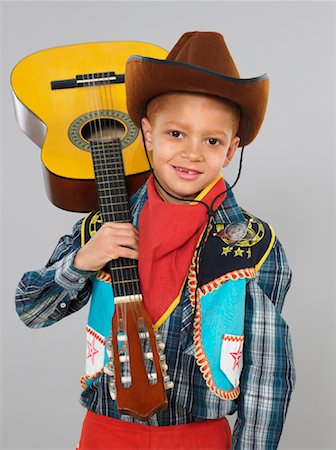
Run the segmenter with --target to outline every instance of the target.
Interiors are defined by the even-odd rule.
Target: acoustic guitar
[[[11,83],[17,120],[19,125],[26,135],[42,149],[41,154],[44,179],[47,194],[52,203],[65,210],[81,212],[88,212],[98,208],[98,200],[91,155],[90,143],[98,127],[107,137],[114,130],[120,139],[129,196],[142,185],[149,175],[148,163],[140,142],[139,131],[127,114],[124,81],[124,72],[126,61],[130,55],[139,54],[161,59],[166,57],[167,51],[153,44],[138,42],[116,41],[118,42],[96,42],[63,46],[40,51],[27,56],[14,67],[11,76]]]
[[[20,126],[29,137],[42,148],[42,160],[48,196],[55,205],[67,210],[85,212],[99,208],[102,222],[130,222],[129,195],[143,183],[149,172],[147,160],[139,140],[138,131],[126,113],[124,82],[124,69],[127,58],[132,54],[143,54],[157,58],[166,58],[167,51],[151,44],[132,42],[108,42],[72,45],[42,51],[26,57],[14,68],[11,79],[17,118]],[[103,371],[109,376],[109,388],[112,399],[116,400],[119,412],[145,421],[157,411],[167,406],[166,389],[172,388],[163,351],[164,345],[159,335],[155,334],[151,320],[143,305],[136,259],[118,258],[107,265],[114,291],[114,312],[110,336],[107,347],[109,360]],[[125,181],[132,179],[132,189]]]

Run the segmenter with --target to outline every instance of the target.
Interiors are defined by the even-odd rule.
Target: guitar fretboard
[[[130,214],[128,196],[123,163],[121,145],[119,139],[111,142],[90,142],[95,176],[99,199],[102,222],[130,222]],[[141,294],[139,281],[137,260],[125,258],[119,258],[108,263],[115,297]]]

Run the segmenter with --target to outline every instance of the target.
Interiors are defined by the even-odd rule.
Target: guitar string
[[[116,121],[113,116],[113,112],[115,112],[112,90],[112,85],[108,82],[104,87],[103,91],[104,91],[106,103],[106,110],[112,110],[112,126],[114,129],[115,144],[112,145],[112,152],[114,149],[114,157],[113,159],[119,167],[115,170],[118,175],[117,180],[117,184],[114,182],[114,190],[118,191],[117,194],[120,200],[125,197],[125,178],[120,179],[120,173],[122,169],[122,165],[121,142],[118,137],[117,130]],[[120,311],[121,319],[123,322],[123,328],[127,339],[124,343],[124,353],[130,358],[128,338],[129,338],[127,315],[127,305],[125,301],[116,306],[117,311]],[[127,210],[123,210],[119,213],[115,206],[115,214],[114,218],[116,221],[118,213],[121,217],[121,221],[125,222],[129,222],[129,217],[127,217]],[[118,258],[114,263],[116,268],[120,271],[120,276],[122,279],[122,271],[126,272],[125,268],[120,258]],[[126,370],[126,375],[131,376],[130,359],[127,364],[123,366]],[[121,288],[125,297],[128,293],[125,283],[118,286]],[[107,176],[112,178],[114,174],[107,170]],[[125,266],[130,259],[126,258],[123,259]],[[132,307],[132,302],[129,306]],[[118,158],[115,157],[117,153]],[[131,379],[131,385],[132,383],[132,377]]]
[[[120,180],[114,176],[112,167],[109,170],[109,162],[112,166],[112,160],[118,166],[118,161],[116,158],[116,148],[118,145],[115,122],[114,121],[112,112],[112,126],[110,130],[111,134],[109,154],[106,153],[106,161],[105,168],[106,176],[109,181],[109,185],[113,187],[113,194],[111,187],[110,192],[111,201],[110,208],[112,218],[114,222],[120,222],[116,206],[112,208],[113,201],[112,200],[112,195],[114,195],[114,202],[116,194],[121,200],[122,194],[122,188],[119,184]],[[125,296],[126,294],[126,287],[122,275],[122,263],[120,258],[116,258],[113,263],[113,267],[117,270],[111,271],[111,276],[115,274],[118,281],[118,292]],[[118,329],[120,325],[119,321],[121,317],[122,324],[122,328],[126,336],[128,336],[127,323],[127,318],[124,303],[119,304],[115,303],[118,320]],[[108,112],[110,109],[113,113],[114,108],[113,105],[112,96],[111,95],[110,102],[107,94],[109,91],[107,87],[109,83],[102,85],[102,90],[104,94],[106,104],[105,108]],[[127,349],[128,354],[128,345],[125,341],[124,345]],[[103,73],[107,77],[110,73]],[[113,159],[110,153],[114,154]],[[108,128],[108,118],[106,124]],[[117,173],[120,169],[115,169]],[[113,134],[113,127],[114,129],[114,137]],[[119,214],[121,216],[124,214]]]
[[[103,150],[101,153],[100,164],[100,168],[101,172],[105,178],[104,182],[106,187],[108,185],[108,191],[106,189],[106,195],[108,193],[108,200],[109,208],[107,208],[109,212],[107,218],[109,222],[117,222],[117,218],[112,208],[112,196],[116,188],[116,184],[113,179],[109,165],[112,165],[111,153],[113,152],[113,135],[109,138],[108,133],[110,130],[111,134],[113,129],[109,130],[108,121],[108,114],[106,114],[106,129],[107,136],[106,140],[107,144],[106,149],[104,143],[103,130],[101,130],[101,138]],[[119,348],[118,335],[124,333],[127,335],[126,323],[122,309],[118,303],[114,300],[115,313],[117,318],[116,331],[117,340],[118,358],[119,359]],[[121,283],[121,275],[118,270],[114,271],[113,269],[120,265],[119,262],[119,258],[110,262],[109,266],[111,279],[111,286],[113,286],[113,279],[115,284],[115,290],[119,293],[123,286]],[[101,114],[105,108],[107,112],[110,108],[107,100],[106,99],[105,84],[103,81],[99,88],[101,110]],[[122,376],[120,362],[119,360],[120,381]],[[106,73],[102,73],[103,78],[109,74]],[[105,106],[104,103],[104,96],[105,98]],[[116,291],[114,295],[116,298]],[[118,290],[116,284],[117,282]]]
[[[108,189],[109,198],[107,203],[109,203],[107,218],[109,222],[117,222],[116,212],[112,208],[112,197],[117,189],[116,184],[109,169],[109,162],[112,166],[111,154],[113,151],[114,144],[112,135],[110,141],[107,137],[107,148],[105,148],[103,134],[103,130],[101,130],[101,140],[103,149],[101,153],[102,158],[100,158],[101,172],[105,178],[104,182]],[[125,294],[120,270],[113,270],[113,268],[120,269],[121,264],[119,258],[118,258],[110,262],[109,266],[111,279],[111,284],[113,287],[113,279],[115,284],[114,294]],[[116,334],[123,333],[127,334],[127,321],[121,305],[114,300],[114,304],[117,320],[117,327]],[[103,82],[99,89],[102,111],[111,109],[107,101],[105,85]],[[107,133],[109,132],[108,119],[106,119]],[[104,96],[106,101],[104,106]],[[103,73],[103,76],[108,74]]]
[[[113,101],[112,88],[110,84],[106,84],[104,89],[104,93],[107,105],[106,109],[112,111],[112,117],[111,122],[114,130],[111,129],[112,137],[113,139],[113,130],[114,132],[114,138],[116,141],[115,147],[118,147],[119,144],[118,141],[116,122],[113,117],[114,106]],[[117,191],[118,189],[117,195],[121,200],[124,196],[123,187],[115,184],[114,190]],[[118,212],[117,207],[115,207],[115,214],[121,216],[121,221],[128,221],[128,218],[125,216],[123,211]],[[123,181],[116,177],[114,173],[107,170],[108,176],[116,178],[115,182],[120,183]],[[121,271],[123,267],[119,257],[115,262],[115,263]],[[117,165],[121,164],[121,161],[118,161],[116,157],[116,150],[114,150],[114,160]],[[121,169],[115,169],[117,174],[119,175]],[[115,221],[118,217],[114,217]],[[126,291],[122,293],[125,295]]]
[[[91,113],[88,115],[92,118],[89,122],[91,141],[91,147],[94,169],[96,166],[97,161],[101,167],[102,161],[103,163],[103,158],[100,157],[102,153],[104,158],[104,151],[98,150],[97,142],[99,141],[99,135],[98,130],[97,123],[101,126],[100,115],[99,108],[94,106],[94,100],[97,96],[95,95],[96,85],[94,81],[94,74],[92,73],[87,75],[88,87],[88,96],[86,97],[90,104],[88,108]],[[98,180],[97,186],[98,194],[101,186],[103,185],[103,190],[107,192],[108,187],[103,178],[103,172],[96,170],[101,173],[95,173],[95,175]],[[103,224],[104,222],[105,213],[102,202],[100,206],[101,212],[101,218]],[[117,320],[118,327],[120,323],[119,320],[118,308],[116,308]],[[92,80],[90,83],[90,75]]]
[[[135,323],[137,321],[137,317],[143,320],[142,313],[140,305],[140,298],[141,300],[139,289],[140,285],[139,278],[133,259],[128,258],[125,261],[126,265],[130,266],[127,271],[130,278],[130,282],[129,291],[133,299],[130,302],[130,309],[132,313]],[[106,92],[109,94],[109,98],[111,106],[111,109],[115,112],[114,104],[112,92],[113,87],[110,83],[106,88]],[[128,198],[127,200],[127,204],[128,211],[123,212],[122,214],[127,222],[131,224],[131,218],[130,216]],[[121,166],[123,164],[122,157],[122,142],[120,138],[119,142],[120,148],[120,162]],[[113,120],[113,125],[116,137],[117,137],[117,120]],[[126,183],[125,179],[126,175],[124,173],[123,178],[124,182]]]
[[[117,207],[111,208],[114,203],[112,197],[116,195],[121,199],[123,192],[122,186],[120,184],[121,180],[116,176],[117,180],[113,180],[113,170],[109,169],[109,164],[112,164],[113,160],[118,166],[120,163],[116,157],[117,148],[119,144],[116,129],[116,124],[112,117],[112,121],[110,145],[107,145],[108,151],[104,152],[105,160],[105,173],[110,189],[110,199],[111,201],[109,210],[110,210],[112,221],[117,222],[123,221],[123,213],[119,214],[121,217],[121,221],[118,215]],[[115,304],[118,321],[118,330],[120,326],[120,318],[122,322],[122,330],[127,338],[123,343],[123,353],[127,356],[129,356],[128,331],[128,326],[126,308],[126,303],[122,302],[121,304]],[[118,293],[122,293],[124,297],[127,293],[126,287],[122,275],[122,262],[120,258],[117,258],[113,264],[114,268],[118,269],[116,272],[118,281]],[[113,89],[107,89],[109,83],[103,84],[100,91],[104,93],[105,101],[105,110],[110,110],[114,111],[113,96],[110,97],[110,103],[109,101],[107,93]],[[131,375],[130,366],[130,361],[128,364],[124,365],[124,375]],[[115,172],[120,173],[121,167]],[[105,120],[108,129],[108,119]],[[107,73],[103,73],[106,77],[110,74]],[[122,376],[120,363],[120,376]],[[114,137],[113,134],[113,127],[114,129]]]
[[[114,130],[114,150],[113,148],[114,157],[113,159],[118,166],[122,163],[119,160],[120,154],[119,156],[120,151],[118,148],[120,145],[117,134],[116,123],[113,116],[114,107],[112,91],[112,87],[111,84],[106,84],[104,90],[105,96],[107,100],[108,109],[112,111],[112,127]],[[123,302],[117,306],[120,313],[123,324],[123,328],[127,339],[124,343],[124,353],[129,357],[128,331],[127,310],[127,306],[125,302]],[[125,296],[127,293],[127,291],[122,274],[123,269],[123,265],[122,261],[119,257],[118,259],[114,261],[115,266],[118,270],[118,276],[123,283],[118,286],[123,290],[122,294]],[[114,183],[114,187],[115,191],[118,191],[117,194],[120,199],[124,196],[123,187],[121,184],[119,176],[118,176]],[[130,361],[128,364],[123,366],[126,371],[126,375],[129,373],[130,376]],[[119,213],[120,218],[119,221],[125,221],[124,213]],[[121,170],[122,166],[116,169],[116,173],[119,175]],[[115,206],[115,221],[117,218],[118,212]],[[116,158],[116,152],[118,152],[118,158]],[[111,176],[115,176],[112,173]],[[112,135],[113,133],[111,129]]]
[[[142,323],[145,321],[143,321],[139,290],[140,286],[139,277],[135,265],[135,260],[130,258],[124,259],[125,265],[130,265],[127,271],[130,278],[129,288],[129,292],[131,296],[129,305],[129,309],[132,315],[137,331],[139,331],[138,323],[138,319],[142,317]],[[127,190],[124,190],[123,195],[126,194],[126,210],[121,214],[128,223],[131,223]],[[106,86],[106,91],[108,92],[111,105],[111,109],[115,112],[114,101],[113,102],[114,97],[112,93],[113,86],[111,84]],[[123,168],[122,151],[122,142],[120,138],[117,142],[119,145],[118,158],[120,158],[120,164]],[[127,323],[127,306],[124,302],[123,312]],[[115,132],[117,138],[117,121],[113,120],[113,124]],[[123,179],[124,189],[126,188],[126,176],[123,172]],[[118,173],[120,176],[120,169]]]
[[[143,313],[143,306],[140,295],[140,284],[139,275],[136,269],[135,261],[129,258],[127,260],[130,267],[128,271],[132,282],[130,286],[129,285],[131,295],[132,295],[129,306],[129,309],[132,314],[135,325],[138,332],[141,331],[146,331],[145,326],[144,328],[145,323]],[[106,86],[106,91],[108,92],[112,110],[115,111],[113,98],[115,97],[112,94],[113,85],[110,84]],[[119,142],[120,148],[120,152],[118,152],[120,159],[120,164],[122,164],[122,144],[120,138]],[[124,215],[126,221],[131,223],[130,213],[128,210],[128,217],[126,218],[127,211]],[[117,135],[117,121],[113,120],[113,124],[116,135]],[[141,344],[141,349],[144,357],[145,348]],[[124,315],[127,311],[126,303],[124,309]],[[125,174],[123,176],[124,183],[126,183]],[[139,330],[139,319],[141,325]],[[128,206],[129,209],[129,203]]]
[[[113,180],[113,173],[111,153],[113,152],[113,146],[114,146],[112,133],[113,133],[111,128],[111,138],[109,143],[109,138],[107,135],[107,149],[103,152],[101,160],[101,170],[105,177],[109,188],[109,215],[108,219],[113,222],[117,222],[116,211],[113,211],[112,204],[113,204],[112,200],[113,192],[117,190],[115,180]],[[107,98],[106,93],[105,85],[104,84],[100,86],[100,102],[103,108],[107,111],[111,109]],[[113,264],[116,268],[120,267],[119,258],[113,260]],[[117,270],[115,275],[117,279],[118,285],[121,281],[120,274]],[[108,122],[108,118],[104,120],[106,120],[107,132],[109,131]],[[107,76],[107,73],[103,73],[103,76]],[[105,106],[104,103],[104,97],[105,99]]]

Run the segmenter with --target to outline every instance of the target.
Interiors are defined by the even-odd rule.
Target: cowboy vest
[[[239,379],[243,364],[244,320],[246,289],[247,282],[255,276],[273,247],[275,235],[271,226],[242,210],[242,218],[240,222],[230,223],[230,241],[226,232],[227,225],[220,223],[213,223],[209,232],[199,265],[198,274],[196,274],[196,252],[191,262],[189,273],[181,294],[180,301],[164,322],[160,321],[156,326],[163,338],[168,366],[185,372],[190,370],[190,357],[198,365],[188,383],[194,383],[196,391],[202,383],[205,389],[209,389],[217,400],[235,400],[239,395]],[[87,342],[86,365],[86,373],[80,380],[84,389],[92,383],[103,372],[108,360],[106,342],[111,333],[111,323],[114,310],[113,293],[109,274],[101,269],[92,279],[92,294],[86,330]],[[101,226],[100,212],[92,212],[84,220],[82,226],[82,246],[86,243]],[[193,406],[187,404],[188,400],[179,393],[178,386],[174,386],[169,396],[170,401],[174,401],[191,411]],[[179,324],[179,339],[170,339],[165,326],[166,321],[172,321]],[[133,223],[136,227],[141,208],[133,216]],[[174,373],[168,369],[170,377],[174,383]],[[236,233],[240,240],[232,242]],[[245,227],[244,236],[240,235],[242,227]],[[187,360],[187,368],[183,367]]]

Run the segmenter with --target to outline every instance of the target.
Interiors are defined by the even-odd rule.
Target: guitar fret
[[[104,160],[111,159],[118,161],[122,161],[122,157],[116,154],[116,150],[108,152],[104,151],[107,149],[102,149],[98,151],[94,150],[92,153],[94,159]]]
[[[113,280],[113,285],[116,284],[116,285],[121,284],[132,283],[136,283],[140,281],[138,278],[137,279],[127,280],[117,281]]]
[[[95,150],[99,149],[108,150],[118,150],[119,148],[119,143],[103,142],[96,143],[92,142],[91,143],[91,148]]]
[[[125,200],[124,204],[125,202],[126,204],[126,198],[122,198],[123,197],[121,193],[119,192],[119,196],[118,193],[118,192],[113,192],[109,191],[111,192],[110,195],[107,195],[107,193],[105,198],[109,197],[112,198],[116,198],[117,196],[121,198],[118,199],[122,200],[123,199]],[[99,193],[103,192],[99,190]]]
[[[104,157],[105,158],[99,158],[95,157],[94,159],[96,164],[99,165],[103,166],[104,165],[115,165],[118,167],[122,164],[122,160],[117,160],[114,158],[108,158],[108,159]]]
[[[99,192],[106,193],[106,191],[109,191],[113,197],[116,196],[122,196],[125,194],[126,197],[127,195],[127,189],[122,186],[121,186],[111,187],[113,186],[107,187],[105,183],[104,185],[98,184],[98,188]]]
[[[99,173],[95,172],[95,174],[96,182],[101,185],[106,184],[109,188],[113,188],[113,186],[117,183],[123,183],[126,185],[124,180],[118,176],[115,175],[107,172],[101,173],[103,172]]]
[[[110,183],[110,184],[112,188],[114,184],[119,183],[125,183],[125,181],[119,177],[107,172],[99,172],[101,173],[95,172],[96,182],[101,183]]]
[[[95,157],[92,159],[96,162],[95,163],[102,165],[108,164],[112,164],[119,168],[123,165],[123,161],[121,158],[120,160],[111,155],[112,156],[106,157],[98,157],[100,158]]]
[[[113,204],[115,205],[128,204],[128,201],[124,201],[126,202],[114,202]],[[109,198],[111,198],[111,195],[104,195],[100,196],[100,199]]]
[[[105,173],[100,172],[99,174],[96,170],[95,174],[96,180],[97,183],[102,184],[106,184],[109,188],[113,187],[114,182],[117,181],[121,182],[122,180],[122,178],[113,174],[105,172]]]
[[[96,169],[101,170],[101,168],[106,168],[115,169],[120,171],[123,167],[123,163],[121,162],[111,161],[110,159],[107,161],[104,160],[100,161],[95,161],[95,165]]]
[[[109,192],[111,191],[111,187],[105,187],[99,186],[99,190],[104,191],[109,191]],[[118,194],[113,194],[113,196],[128,197],[126,192],[122,192]]]
[[[127,266],[117,267],[110,267],[110,270],[115,270],[130,269],[137,269],[137,265],[125,265]]]
[[[103,221],[106,222],[117,222],[130,223],[130,218],[128,217],[117,217],[117,215],[110,215],[106,214],[106,216],[103,215]]]
[[[101,183],[109,184],[112,188],[115,183],[125,183],[125,181],[123,178],[119,177],[119,175],[111,173],[107,171],[95,171],[95,174],[96,182]]]
[[[126,189],[126,185],[120,184],[123,181],[117,180],[113,183],[112,184],[110,179],[101,179],[104,177],[99,177],[101,178],[96,178],[96,182],[97,182],[99,188],[108,189],[112,190],[115,189],[122,189],[124,186]],[[115,184],[119,183],[118,184],[118,185]]]
[[[92,155],[94,160],[100,162],[115,162],[119,164],[123,162],[122,156],[120,155],[119,157],[114,151],[112,152],[104,152],[103,150],[98,152],[93,152]]]
[[[111,222],[126,223],[130,223],[130,218],[119,218],[112,216],[108,216],[104,217],[104,223],[107,222]]]
[[[120,171],[122,164],[118,162],[114,161],[111,161],[110,159],[107,161],[104,160],[100,161],[95,161],[95,167],[100,168],[115,168],[115,169]]]
[[[122,210],[113,211],[113,213],[119,214],[124,213],[129,213],[129,210],[128,209],[124,210],[126,209]],[[107,208],[105,207],[110,206],[114,205],[114,203],[113,203],[105,203],[100,206]]]
[[[103,149],[119,149],[120,142],[112,142],[104,141],[106,142],[101,142],[95,141],[97,142],[91,142],[91,148],[96,149],[102,148]]]
[[[119,174],[120,172],[120,168],[115,165],[116,164],[111,165],[101,164],[97,164],[95,168],[95,172],[105,171],[109,172],[114,175],[115,174]]]
[[[100,196],[100,202],[103,204],[112,204],[114,207],[115,205],[118,211],[119,211],[121,206],[120,205],[128,205],[128,202],[126,201],[118,202],[114,201],[114,196],[108,195],[104,196]]]

